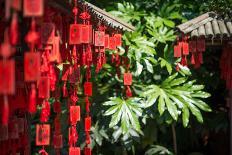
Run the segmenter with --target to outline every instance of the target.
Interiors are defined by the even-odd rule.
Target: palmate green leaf
[[[141,98],[131,98],[127,100],[126,100],[119,98],[110,98],[110,101],[107,101],[106,104],[102,104],[109,107],[109,109],[105,111],[104,115],[107,117],[111,116],[111,120],[109,126],[110,128],[114,128],[118,126],[122,129],[121,132],[124,136],[125,135],[129,133],[129,129],[133,129],[139,133],[143,133],[141,131],[140,121],[139,123],[139,117],[142,116],[143,111],[142,108],[144,107],[141,102],[140,103]]]
[[[153,108],[152,104],[153,105],[156,104],[160,115],[163,115],[166,110],[169,113],[172,118],[172,119],[177,121],[178,117],[178,116],[182,114],[182,122],[184,127],[187,127],[189,122],[190,113],[195,116],[198,121],[198,122],[202,123],[203,122],[203,118],[201,113],[201,109],[202,111],[211,112],[211,109],[202,99],[210,97],[210,94],[206,92],[202,91],[205,87],[203,85],[199,85],[193,84],[197,81],[187,81],[187,77],[182,77],[178,78],[178,73],[177,73],[170,76],[159,85],[151,85],[145,88],[143,94],[142,92],[142,97],[144,97],[146,101],[147,107],[148,108]]]

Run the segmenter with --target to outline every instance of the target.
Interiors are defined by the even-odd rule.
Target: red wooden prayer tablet
[[[36,127],[36,144],[37,146],[50,145],[50,125],[48,124],[37,124]]]
[[[116,34],[114,36],[115,38],[115,42],[117,47],[122,46],[122,35],[120,34]]]
[[[106,34],[105,37],[105,48],[107,48],[108,50],[109,46],[109,38],[110,38],[108,34]]]
[[[92,29],[92,25],[81,25],[82,29],[81,27],[81,34],[80,39],[81,37],[81,43],[86,43],[87,44],[92,42],[92,33],[93,33]]]
[[[189,55],[189,44],[186,42],[185,42],[182,44],[183,48],[183,55]]]
[[[77,123],[79,120],[80,122],[80,106],[70,106],[70,121],[72,125],[78,124]]]
[[[197,40],[197,51],[202,52],[206,51],[205,50],[205,39],[203,38],[201,38]]]
[[[132,85],[132,74],[130,73],[124,73],[124,85]]]
[[[61,149],[63,146],[63,137],[60,133],[60,135],[54,135],[53,138],[53,144],[55,149]]]
[[[96,46],[103,46],[101,47],[105,46],[105,32],[103,31],[95,31],[95,35],[94,44]]]
[[[39,98],[46,99],[50,97],[50,81],[49,77],[41,77],[39,81],[38,88],[39,92],[37,93],[39,94]]]
[[[197,46],[197,42],[195,41],[189,41],[189,52],[196,52]]]
[[[116,50],[116,41],[115,37],[110,37],[109,40],[109,49],[112,50]]]
[[[4,60],[6,61],[1,60],[0,63],[0,76],[1,74],[0,79],[0,94],[8,94],[13,95],[15,92],[15,61],[13,60]]]
[[[85,82],[84,85],[84,94],[87,96],[92,96],[92,83],[90,82]]]
[[[81,153],[80,148],[78,147],[70,147],[69,150],[69,155],[80,155]]]
[[[52,45],[54,40],[55,34],[55,25],[52,23],[43,23],[41,27],[41,43],[44,44],[50,44]]]
[[[92,155],[92,153],[91,148],[85,147],[84,151],[85,155]]]
[[[70,26],[69,39],[69,43],[70,45],[79,44],[81,43],[80,39],[81,35],[81,27],[82,29],[81,24],[71,24]]]
[[[44,0],[24,0],[24,16],[28,17],[35,16],[43,16],[44,10]]]
[[[85,120],[85,131],[88,132],[90,131],[91,127],[91,117],[86,117]]]
[[[40,78],[40,68],[41,62],[40,57],[40,53],[36,52],[26,52],[24,56],[24,75],[25,81],[29,82],[36,81]]]

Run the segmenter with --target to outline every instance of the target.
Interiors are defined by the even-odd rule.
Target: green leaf
[[[153,73],[153,67],[149,61],[145,59],[144,61],[146,64],[147,70],[151,73]]]
[[[165,105],[164,98],[160,96],[159,99],[158,108],[158,112],[159,110],[160,115],[164,115],[163,114],[165,110]]]
[[[135,73],[135,76],[139,76],[142,72],[143,68],[143,64],[142,66],[138,61],[136,64],[137,69]]]
[[[189,122],[189,116],[190,118],[189,110],[185,105],[183,109],[182,112],[183,110],[182,119],[184,127],[187,127]]]

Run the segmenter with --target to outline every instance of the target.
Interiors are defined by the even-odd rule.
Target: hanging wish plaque
[[[40,53],[36,52],[26,52],[24,58],[24,73],[25,81],[29,82],[36,81],[39,79],[40,75]]]
[[[24,0],[24,16],[26,17],[30,17],[37,16],[35,17],[42,16],[43,16],[44,10],[44,0]]]

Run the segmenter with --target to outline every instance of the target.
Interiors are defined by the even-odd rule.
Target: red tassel
[[[18,20],[17,13],[14,13],[13,15],[11,24],[10,29],[10,41],[12,45],[16,45],[18,41]]]
[[[68,92],[66,86],[66,82],[65,82],[62,89],[63,91],[63,97],[68,97]]]
[[[126,95],[128,98],[132,97],[132,92],[129,86],[127,86],[126,89]]]
[[[32,114],[36,113],[36,89],[34,84],[32,84],[31,89],[31,91],[29,101],[29,112]]]
[[[195,64],[195,59],[194,54],[192,54],[191,59],[191,64],[195,65],[193,64]]]
[[[4,95],[4,102],[3,109],[2,124],[4,125],[8,125],[9,117],[9,108],[8,99],[6,95]]]

